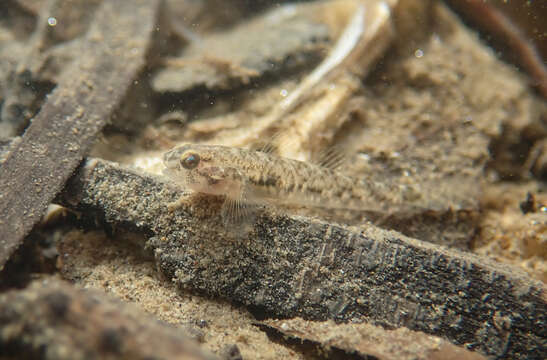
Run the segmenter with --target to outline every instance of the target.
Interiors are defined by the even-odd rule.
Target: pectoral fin
[[[234,196],[227,195],[221,210],[221,215],[225,225],[234,225],[238,226],[245,225],[249,225],[254,222],[256,213],[258,209],[258,205],[250,202],[249,201],[246,196],[246,189],[244,184],[243,184],[238,194]]]

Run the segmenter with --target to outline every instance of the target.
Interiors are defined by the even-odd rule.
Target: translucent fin
[[[275,132],[269,139],[265,140],[259,140],[250,145],[250,149],[268,154],[275,154],[278,150],[279,146],[280,132]]]
[[[242,201],[227,198],[222,206],[221,213],[222,219],[224,226],[232,228],[236,230],[245,230],[247,233],[255,222],[258,206],[254,204],[246,203]]]
[[[244,189],[237,198],[234,198],[227,196],[221,210],[221,214],[223,221],[224,225],[242,225],[251,224],[255,218],[255,214],[257,210],[257,205],[249,202],[246,196],[246,192]]]
[[[323,150],[318,154],[315,164],[333,170],[337,169],[344,165],[346,161],[346,157],[339,147],[334,146]]]
[[[251,145],[250,148],[256,151],[263,152],[267,154],[274,154],[279,153],[279,149],[287,147],[291,147],[294,143],[294,139],[290,137],[290,140],[284,139],[284,134],[280,131],[273,134],[269,139],[265,140],[260,140]]]
[[[251,148],[257,151],[263,152],[267,154],[273,154],[277,152],[277,146],[274,142],[270,141],[261,141],[256,143],[251,147]]]

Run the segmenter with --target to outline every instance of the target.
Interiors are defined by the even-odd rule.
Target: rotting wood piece
[[[167,206],[181,196],[170,184],[163,182],[161,178],[140,174],[101,160],[91,159],[70,182],[59,200],[71,208],[96,214],[118,228],[138,229],[156,234],[145,245],[154,250],[159,269],[183,288],[225,298],[258,308],[278,317],[301,317],[308,320],[365,321],[389,327],[404,327],[446,338],[456,344],[465,344],[469,349],[500,358],[544,358],[547,353],[544,342],[547,337],[547,295],[545,285],[528,277],[517,269],[475,255],[439,247],[371,226],[362,232],[301,217],[281,215],[271,211],[264,211],[248,232],[223,226],[219,213],[220,202],[211,197],[183,196],[178,209],[174,210]]]
[[[107,1],[97,10],[94,23],[87,34],[87,44],[81,54],[61,76],[58,85],[26,131],[21,142],[15,145],[0,168],[0,264],[0,270],[32,227],[41,217],[47,206],[59,191],[90,148],[97,134],[105,124],[122,99],[135,76],[144,64],[146,53],[156,20],[160,0],[140,1]]]
[[[216,358],[200,350],[198,345],[185,333],[181,330],[162,323],[146,315],[133,306],[110,299],[99,292],[77,289],[67,283],[52,279],[35,282],[23,290],[13,290],[0,295],[0,356],[10,355],[14,358],[62,359],[149,359],[153,358],[170,359],[212,359]]]

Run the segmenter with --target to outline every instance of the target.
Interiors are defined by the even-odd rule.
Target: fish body
[[[247,204],[259,204],[263,203],[311,206],[329,208],[364,210],[377,210],[387,203],[394,205],[402,204],[415,193],[407,186],[385,184],[347,176],[335,170],[333,166],[323,166],[321,162],[317,164],[281,157],[267,152],[221,146],[191,144],[178,147],[169,151],[164,155],[165,173],[177,183],[196,192],[214,195],[225,195],[230,208],[240,209]]]

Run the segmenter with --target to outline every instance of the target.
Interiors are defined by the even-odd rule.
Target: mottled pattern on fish
[[[173,180],[194,191],[217,195],[225,195],[229,200],[246,203],[258,203],[291,204],[332,208],[367,210],[377,211],[386,206],[398,206],[415,197],[416,193],[412,188],[401,185],[392,185],[355,178],[342,174],[328,167],[281,157],[266,152],[230,147],[192,144],[175,148],[164,155],[166,173]]]

